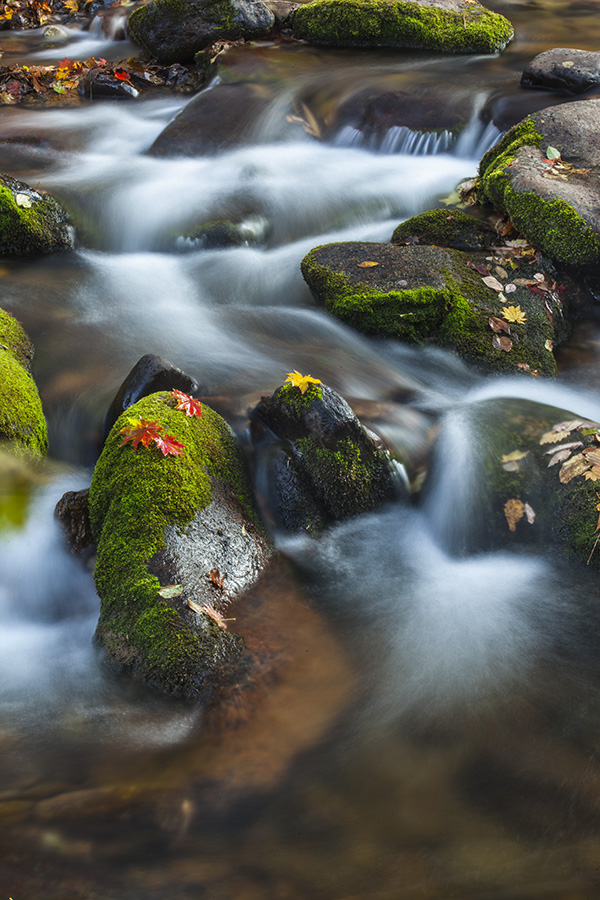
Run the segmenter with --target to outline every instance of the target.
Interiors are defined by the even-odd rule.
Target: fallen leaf
[[[15,196],[15,202],[19,207],[26,208],[31,208],[32,204],[31,198],[27,195],[22,193],[17,193]]]
[[[508,274],[506,270],[500,266],[496,266],[495,268],[495,272],[502,278],[507,278]]]
[[[358,264],[357,265],[362,268],[367,268],[374,267],[379,265],[379,263],[375,261],[365,261]]]
[[[504,463],[520,460],[528,456],[530,451],[522,451],[514,450],[510,454],[506,454],[501,457],[501,461]]]
[[[552,432],[569,432],[577,429],[584,424],[583,420],[577,419],[570,420],[566,420],[556,424],[551,428]]]
[[[560,482],[564,484],[568,483],[574,478],[583,474],[586,470],[590,468],[589,464],[581,452],[563,463],[559,475]]]
[[[525,508],[523,502],[518,499],[509,499],[504,505],[504,512],[510,531],[515,533],[517,524],[523,517]]]
[[[484,284],[495,291],[500,292],[503,290],[503,286],[495,277],[490,275],[482,279]]]
[[[485,277],[489,275],[489,269],[483,264],[478,263],[474,263],[468,259],[466,265],[470,268],[477,272],[481,275]]]
[[[529,503],[524,503],[524,512],[526,517],[529,524],[533,524],[536,518],[536,514],[532,507],[531,507]]]
[[[494,334],[492,338],[492,344],[496,349],[508,352],[512,349],[513,343],[511,339],[505,336],[501,336]]]
[[[172,389],[172,395],[177,401],[176,409],[185,411],[187,417],[201,417],[202,413],[202,408],[200,402],[189,395],[176,389]]]
[[[164,456],[171,455],[177,456],[183,454],[184,449],[184,445],[179,442],[173,435],[166,435],[162,436],[158,436],[153,439],[155,443]]]
[[[562,62],[563,67],[571,68],[574,64],[574,62],[569,60]]]
[[[600,468],[595,466],[589,470],[584,473],[584,478],[587,480],[600,480]]]
[[[150,422],[144,419],[134,419],[132,418],[128,420],[130,424],[118,432],[124,436],[120,446],[121,447],[130,441],[135,452],[140,443],[146,448],[159,437],[162,431],[162,427],[156,421]]]
[[[507,283],[504,288],[505,294],[509,294],[516,291],[518,289],[517,288],[516,284],[512,283]]]
[[[566,461],[572,454],[572,449],[563,449],[554,453],[554,454],[548,463],[547,467],[551,467],[558,464]]]
[[[590,447],[582,451],[590,466],[600,466],[600,450],[594,447]]]
[[[491,316],[488,320],[489,327],[496,333],[504,332],[505,333],[510,334],[510,327],[507,322],[495,316]]]
[[[560,159],[561,155],[560,151],[556,148],[548,145],[546,152],[546,158],[551,161],[555,160]]]
[[[218,568],[212,568],[208,574],[209,580],[219,588],[224,589],[224,580],[223,576],[221,576]]]
[[[183,592],[184,588],[184,584],[170,584],[172,585],[167,585],[161,588],[158,592],[160,596],[166,599],[171,599],[180,596]]]
[[[570,450],[577,449],[583,446],[581,441],[571,442],[572,443],[562,445],[559,447],[554,447],[546,452],[545,450],[545,455],[551,455],[555,454],[559,451],[564,450]]]
[[[551,352],[553,351],[553,347],[554,345],[552,340],[551,339],[547,339],[544,345],[545,349]]]
[[[320,385],[323,383],[318,379],[316,379],[309,375],[304,376],[295,369],[292,373],[288,373],[284,383],[289,383],[294,386],[299,388],[302,394],[305,394],[311,384]]]
[[[524,324],[526,321],[526,315],[521,309],[520,305],[515,306],[502,307],[502,313],[506,321],[520,324]]]

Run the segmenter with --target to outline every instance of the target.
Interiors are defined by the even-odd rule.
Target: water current
[[[478,502],[477,450],[469,434],[474,403],[505,397],[539,400],[600,421],[600,333],[593,314],[581,324],[560,358],[556,383],[485,376],[446,352],[368,339],[323,314],[302,280],[298,264],[309,248],[334,240],[388,240],[399,221],[450,198],[458,182],[475,174],[480,156],[530,99],[517,89],[522,67],[536,52],[557,45],[596,50],[600,39],[597,2],[507,1],[488,4],[513,20],[518,36],[501,57],[445,57],[426,53],[341,51],[268,44],[233,51],[225,61],[228,84],[262,77],[273,98],[250,134],[219,153],[182,159],[155,158],[145,152],[190,98],[175,94],[124,102],[83,102],[65,109],[3,107],[0,119],[0,170],[53,193],[69,207],[79,238],[74,254],[1,264],[2,305],[21,319],[36,346],[34,371],[49,423],[51,461],[42,482],[29,490],[22,525],[4,529],[0,546],[0,899],[22,900],[254,900],[438,898],[593,900],[600,889],[600,612],[594,579],[543,557],[500,553],[460,556],[451,553]],[[200,709],[160,698],[107,674],[91,641],[99,607],[90,570],[66,551],[52,509],[64,491],[87,486],[98,449],[98,429],[116,389],[137,358],[150,351],[165,356],[199,380],[204,397],[242,433],[248,408],[295,369],[318,376],[346,397],[366,423],[415,468],[423,464],[435,427],[443,423],[436,479],[421,510],[397,505],[332,528],[321,540],[275,536],[297,575],[283,577],[271,608],[291,662],[268,696],[237,729],[207,730]],[[439,92],[468,123],[457,139],[448,129],[426,139],[403,127],[371,140],[346,124],[317,140],[288,118],[307,105],[321,123],[364,87],[407,91],[418,105]],[[42,32],[0,33],[4,65],[93,55],[124,59],[135,49],[94,23],[90,32],[73,32],[60,47],[46,45]],[[259,244],[212,251],[181,236],[193,223],[244,215]]]

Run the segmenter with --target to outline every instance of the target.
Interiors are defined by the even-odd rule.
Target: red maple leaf
[[[120,446],[124,446],[127,442],[131,442],[135,451],[140,443],[147,448],[153,441],[156,442],[161,437],[162,427],[156,421],[150,422],[144,419],[140,419],[136,420],[132,419],[129,425],[119,431],[124,436]]]
[[[177,441],[173,435],[167,435],[163,436],[158,436],[154,438],[154,441],[163,454],[164,456],[171,455],[182,455],[184,449],[184,445]]]
[[[189,395],[176,389],[172,389],[172,394],[178,401],[176,409],[184,410],[189,417],[196,416],[200,417],[202,414],[202,410],[200,402]]]
[[[114,75],[116,79],[122,81],[130,83],[130,74],[126,70],[122,69],[114,69]]]

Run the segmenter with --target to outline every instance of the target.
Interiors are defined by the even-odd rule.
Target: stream
[[[366,338],[320,310],[300,275],[299,261],[315,245],[342,240],[387,240],[401,220],[451,199],[457,183],[474,175],[481,155],[502,134],[502,117],[535,101],[517,86],[522,68],[537,52],[552,47],[599,48],[600,26],[596,0],[500,0],[486,4],[514,21],[517,39],[499,57],[452,57],[414,52],[328,50],[281,43],[229,50],[216,83],[262,80],[274,98],[249,135],[216,154],[179,159],[152,157],[146,150],[191,98],[173,92],[133,101],[82,101],[65,108],[3,107],[0,117],[0,171],[55,194],[70,210],[79,240],[72,254],[0,262],[1,305],[21,321],[35,345],[34,373],[48,421],[51,459],[40,481],[27,488],[22,522],[3,526],[0,544],[0,900],[451,900],[596,900],[600,886],[600,615],[597,584],[589,573],[545,557],[506,553],[454,554],[478,499],[478,455],[469,431],[472,406],[483,399],[514,397],[548,403],[600,422],[600,319],[591,310],[559,355],[556,382],[484,375],[449,352]],[[295,369],[321,379],[344,396],[364,422],[416,468],[424,465],[436,426],[443,424],[436,477],[421,508],[394,505],[333,527],[321,538],[275,535],[296,575],[282,574],[267,605],[289,665],[241,723],[207,726],[199,707],[164,698],[108,673],[92,641],[99,607],[90,567],[69,554],[52,510],[64,492],[89,486],[105,411],[128,370],[144,353],[159,353],[197,379],[203,398],[243,434],[249,409]],[[400,129],[372,142],[345,125],[318,141],[292,119],[304,103],[322,123],[365,86],[412,92],[417,104],[439,90],[462,109],[467,123],[457,139],[446,132],[426,141]],[[47,46],[42,32],[0,32],[2,63],[44,63],[93,54],[120,61],[136,51],[93,23],[90,32],[75,31],[58,47]],[[259,244],[214,250],[180,236],[195,223],[238,215],[261,237]],[[482,111],[499,110],[494,124]]]

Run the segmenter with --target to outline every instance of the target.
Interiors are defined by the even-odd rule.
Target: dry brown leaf
[[[503,333],[509,334],[511,333],[509,324],[503,320],[499,318],[494,316],[490,316],[488,320],[489,327],[496,333],[505,332]]]
[[[560,482],[564,484],[568,483],[577,476],[582,475],[591,467],[581,452],[563,463],[559,475]]]
[[[521,451],[515,450],[508,454],[502,455],[501,460],[504,463],[520,460],[528,456],[530,451]]]
[[[554,447],[546,452],[545,450],[545,455],[553,455],[560,451],[565,450],[573,450],[583,446],[581,441],[576,441],[566,444],[562,445],[559,447]]]
[[[513,344],[511,340],[505,336],[499,336],[498,334],[494,334],[492,338],[492,344],[496,349],[501,350],[505,352],[509,352],[512,348]]]
[[[504,505],[504,512],[510,531],[515,533],[517,524],[524,516],[525,506],[521,500],[517,499],[509,499]]]
[[[594,466],[589,470],[584,473],[584,478],[587,480],[600,480],[600,467]]]
[[[600,449],[594,447],[590,447],[582,451],[588,462],[590,466],[600,466]]]
[[[548,463],[547,467],[551,467],[558,464],[566,461],[572,454],[572,449],[562,449],[555,452]]]
[[[498,276],[505,279],[509,277],[507,272],[503,267],[499,266],[495,266],[495,270],[494,270]]]
[[[571,420],[567,420],[556,424],[551,428],[552,432],[569,432],[579,428],[580,426],[584,424],[583,420],[577,419],[573,419]]]
[[[503,289],[503,285],[492,275],[482,278],[484,284],[492,289],[497,292],[501,292]]]

